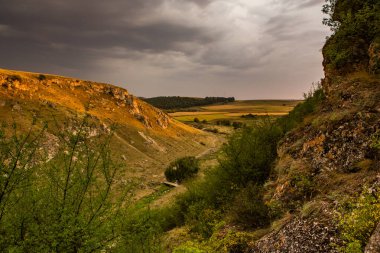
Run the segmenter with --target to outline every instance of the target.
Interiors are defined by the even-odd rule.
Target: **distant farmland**
[[[248,114],[259,116],[267,115],[272,116],[280,116],[288,114],[297,104],[301,102],[300,100],[251,100],[247,101],[237,101],[229,103],[216,105],[212,105],[196,107],[189,108],[188,111],[181,111],[170,113],[169,114],[176,119],[183,122],[190,122],[197,118],[201,121],[204,120],[210,121],[223,120],[223,119],[230,120],[235,120],[239,121],[247,119],[242,117],[244,115],[250,115]]]

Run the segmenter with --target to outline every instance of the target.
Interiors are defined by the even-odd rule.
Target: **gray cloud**
[[[324,1],[318,0],[274,0],[274,2],[280,4],[284,5],[288,7],[294,8],[299,10],[299,9],[311,7],[316,5],[321,6],[323,2]]]
[[[321,59],[320,51],[327,29],[322,27],[320,10],[323,0],[275,0],[271,1],[261,0],[256,1],[246,0],[143,0],[139,1],[127,0],[55,0],[14,0],[10,1],[0,0],[0,67],[42,72],[48,72],[122,84],[128,82],[127,86],[140,95],[174,95],[173,92],[178,91],[178,95],[232,95],[243,97],[262,97],[266,86],[277,87],[281,90],[282,84],[272,78],[265,78],[265,74],[280,75],[292,71],[290,67],[300,67],[305,72],[314,73],[302,77],[296,76],[294,82],[304,83],[304,88],[322,74],[320,63]],[[303,92],[299,90],[291,94],[277,93],[272,96],[298,97]],[[292,61],[287,70],[282,69],[287,57]],[[259,91],[249,95],[246,91],[253,87]],[[234,83],[229,90],[227,80]]]

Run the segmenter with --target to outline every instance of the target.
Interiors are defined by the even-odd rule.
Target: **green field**
[[[181,111],[169,113],[172,117],[182,122],[190,122],[194,121],[194,118],[198,118],[201,121],[205,120],[210,121],[224,120],[239,121],[249,120],[241,116],[245,115],[250,114],[258,116],[262,116],[266,115],[273,116],[279,116],[288,114],[297,104],[301,102],[300,100],[246,100],[244,101],[238,101],[230,103],[225,104],[213,105],[198,107],[193,107],[188,109],[188,111]]]

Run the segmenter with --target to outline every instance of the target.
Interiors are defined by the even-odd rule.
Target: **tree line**
[[[145,98],[141,98],[141,99],[150,104],[158,108],[167,110],[174,109],[179,109],[193,107],[197,106],[201,106],[213,104],[222,103],[234,102],[236,98],[232,97],[215,97],[195,98],[191,97],[169,96],[160,96],[162,97]]]

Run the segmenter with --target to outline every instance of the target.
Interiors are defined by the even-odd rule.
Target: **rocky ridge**
[[[379,187],[380,169],[380,152],[373,144],[374,140],[380,133],[380,53],[379,34],[372,34],[373,31],[367,31],[367,36],[357,35],[346,38],[347,34],[352,31],[347,28],[351,25],[345,18],[347,13],[353,12],[357,13],[368,2],[373,2],[372,8],[379,8],[377,1],[355,1],[337,0],[335,7],[335,12],[332,16],[332,20],[341,23],[342,33],[338,30],[327,42],[323,50],[324,58],[325,78],[321,81],[325,97],[317,113],[307,117],[301,125],[287,134],[278,147],[279,158],[276,164],[271,181],[267,183],[265,200],[269,206],[279,206],[291,216],[282,226],[256,241],[246,252],[268,253],[281,252],[297,253],[312,252],[339,252],[339,246],[343,244],[339,227],[339,208],[345,198],[351,198],[360,194],[364,186],[374,189]],[[377,224],[366,246],[362,251],[368,253],[380,252],[379,239],[380,224]],[[345,63],[338,62],[339,53],[347,58]],[[367,26],[375,23],[362,24],[364,32]],[[305,215],[305,210],[309,210],[312,215]]]

